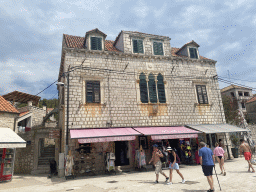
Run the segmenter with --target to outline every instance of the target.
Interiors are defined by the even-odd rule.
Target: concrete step
[[[48,165],[49,166],[45,165],[38,165],[38,166],[37,170],[33,170],[31,173],[32,175],[41,174],[48,174],[50,171],[50,166]]]

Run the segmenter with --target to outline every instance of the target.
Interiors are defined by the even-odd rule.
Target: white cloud
[[[138,4],[133,8],[133,10],[137,17],[142,18],[144,18],[148,16],[150,8],[149,10],[149,8],[144,1],[140,0],[136,3]]]
[[[234,51],[241,50],[242,49],[241,44],[240,42],[234,42],[232,43],[228,42],[226,43],[221,46],[224,51],[229,51],[233,50]]]

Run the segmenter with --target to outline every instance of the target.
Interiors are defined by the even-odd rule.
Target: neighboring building
[[[256,124],[256,96],[252,97],[250,100],[249,99],[246,103],[247,116],[248,120],[249,123],[253,123]]]
[[[231,85],[222,89],[221,90],[221,94],[224,95],[231,97],[231,98],[237,102],[238,108],[240,110],[244,112],[246,112],[246,107],[245,103],[252,98],[253,94],[252,93],[252,89],[247,88],[235,85]]]
[[[61,61],[59,75],[59,81],[65,84],[65,86],[58,86],[60,107],[59,114],[59,126],[62,130],[62,142],[61,151],[63,152],[66,144],[75,158],[76,166],[74,167],[76,174],[84,174],[91,171],[101,173],[105,171],[104,156],[106,152],[115,152],[116,166],[121,166],[121,169],[135,167],[135,152],[141,144],[145,145],[146,161],[147,163],[151,155],[151,145],[154,141],[153,132],[159,131],[166,135],[166,131],[159,128],[170,128],[180,136],[175,135],[172,139],[186,138],[177,126],[211,124],[226,124],[218,81],[216,78],[217,74],[214,60],[208,59],[200,55],[199,46],[196,42],[192,41],[179,48],[175,48],[170,45],[170,37],[130,31],[121,31],[115,41],[106,40],[107,35],[97,29],[86,32],[85,37],[72,36],[63,34]],[[224,142],[223,135],[213,133],[202,136],[212,147],[220,137]],[[85,164],[80,164],[80,158],[84,158],[82,151],[94,162],[92,166]],[[131,130],[148,130],[154,131],[144,137],[139,137]],[[112,137],[116,134],[120,137]],[[114,133],[118,130],[119,134]]]
[[[17,128],[16,125],[16,121],[19,116],[19,114],[20,112],[10,103],[1,96],[0,97],[0,129],[1,127],[5,128],[9,128],[15,132]]]
[[[39,108],[39,103],[40,97],[33,95],[17,91],[15,91],[2,96],[9,101],[9,106],[11,102],[16,106],[22,104],[26,104],[26,106],[19,108],[15,109],[19,114],[16,120],[17,129],[15,130],[23,139],[27,141],[27,147],[23,149],[17,149],[16,154],[15,173],[28,174],[45,173],[49,173],[49,159],[54,159],[58,162],[59,146],[60,141],[59,134],[59,130],[56,129],[56,121],[52,122],[45,122],[50,118],[55,118],[51,116],[55,110],[51,109],[47,109],[45,105],[43,108]]]

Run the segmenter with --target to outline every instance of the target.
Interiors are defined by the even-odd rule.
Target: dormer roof
[[[190,45],[192,45],[198,48],[199,47],[201,46],[198,44],[193,40],[183,45],[176,53],[178,56],[178,53],[186,47]]]
[[[86,32],[85,39],[89,34],[93,33],[97,33],[102,35],[102,37],[103,35],[105,39],[107,35],[101,31],[97,28],[94,29]]]

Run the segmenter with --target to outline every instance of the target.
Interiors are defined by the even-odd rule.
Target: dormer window
[[[91,44],[91,50],[102,50],[102,38],[100,37],[92,37],[90,38]]]
[[[190,46],[189,50],[190,58],[197,59],[198,59],[197,49],[195,48],[191,48]]]
[[[137,39],[133,39],[133,53],[144,53],[143,46],[143,40]]]
[[[153,42],[153,47],[154,55],[163,55],[163,43],[161,42]]]

